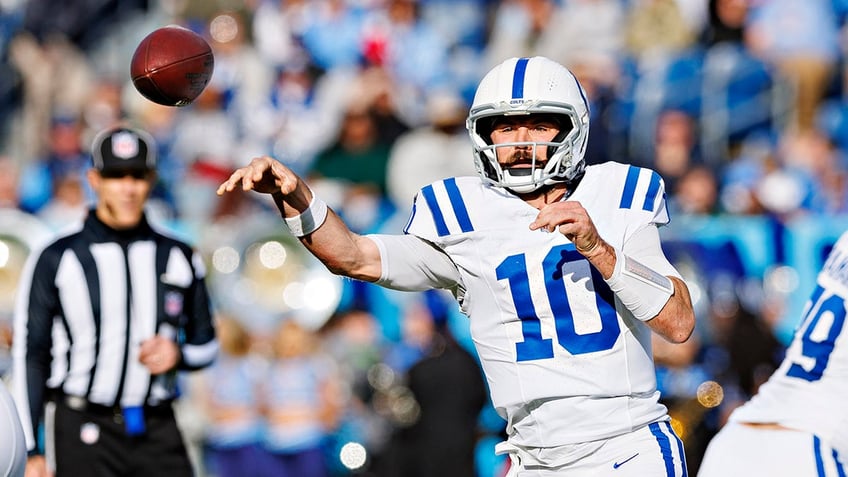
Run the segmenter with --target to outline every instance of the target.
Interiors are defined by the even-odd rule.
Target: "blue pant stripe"
[[[680,456],[682,471],[682,477],[688,477],[688,470],[686,460],[685,453],[682,440],[676,435],[671,424],[667,421],[665,424],[668,430],[669,434],[673,436],[676,442],[679,456]]]
[[[838,477],[846,477],[846,473],[845,468],[842,463],[839,456],[838,452],[834,448],[832,454],[837,469],[838,475]]]
[[[670,443],[668,437],[662,432],[658,423],[653,423],[648,426],[650,430],[656,439],[661,451],[665,465],[667,477],[675,477],[673,457]]]
[[[816,461],[817,475],[820,477],[826,477],[824,462],[821,451],[821,442],[818,436],[813,436],[813,442],[815,461]]]

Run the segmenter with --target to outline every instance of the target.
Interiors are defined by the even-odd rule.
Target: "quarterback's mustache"
[[[525,165],[529,166],[533,165],[534,155],[532,151],[522,150],[517,150],[509,156],[507,166],[518,166]],[[535,155],[535,164],[538,166],[543,165],[547,159]]]

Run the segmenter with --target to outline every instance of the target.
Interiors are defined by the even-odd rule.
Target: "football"
[[[179,107],[188,105],[200,95],[210,80],[214,69],[214,58],[211,48],[202,36],[184,27],[174,25],[170,25],[155,30],[146,36],[138,45],[131,60],[131,78],[135,87],[145,98],[162,105]]]

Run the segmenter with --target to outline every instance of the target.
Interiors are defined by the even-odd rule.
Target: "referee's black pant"
[[[86,403],[77,399],[63,396],[53,400],[55,404],[55,416],[52,437],[48,431],[47,448],[53,447],[57,477],[114,477],[145,476],[192,477],[193,470],[171,406],[146,407],[144,415],[145,433],[137,435],[129,435],[126,430],[124,420],[120,410]]]

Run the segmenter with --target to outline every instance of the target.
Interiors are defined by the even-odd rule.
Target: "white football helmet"
[[[478,86],[466,125],[473,144],[476,169],[484,181],[520,193],[532,192],[545,185],[569,181],[579,176],[585,166],[583,162],[589,129],[589,110],[585,92],[573,74],[565,67],[545,57],[510,58],[489,71]],[[490,137],[492,120],[499,116],[526,115],[531,114],[562,115],[562,131],[550,142],[510,143],[496,146],[491,143]],[[496,147],[532,145],[534,152],[532,168],[527,169],[504,169],[497,161]],[[536,166],[535,146],[548,146],[548,161]]]

